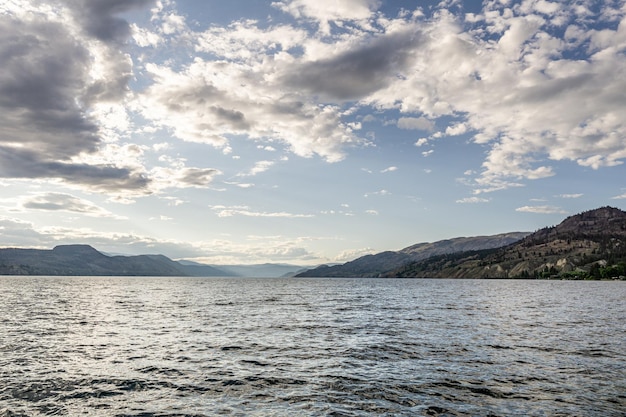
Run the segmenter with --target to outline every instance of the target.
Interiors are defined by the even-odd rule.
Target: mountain
[[[287,264],[275,264],[271,263],[261,264],[239,265],[216,265],[212,266],[191,261],[185,260],[179,260],[178,263],[180,263],[188,274],[194,276],[210,276],[233,277],[287,277],[292,276],[304,269],[300,266]]]
[[[295,275],[299,271],[303,269],[302,266],[299,266],[287,264],[279,264],[267,263],[265,264],[241,265],[219,265],[217,268],[226,272],[229,276],[250,277],[287,277]]]
[[[421,243],[410,246],[399,251],[387,251],[376,254],[364,256],[345,264],[330,266],[324,265],[298,274],[297,277],[375,277],[405,265],[439,255],[475,250],[498,248],[520,240],[530,234],[526,232],[513,232],[490,236],[468,237],[462,237],[429,243]]]
[[[162,255],[116,256],[107,256],[88,245],[65,245],[57,246],[51,250],[23,249],[10,248],[0,249],[0,275],[58,275],[111,276],[115,275],[124,276],[188,276],[178,263]]]
[[[212,276],[217,277],[232,277],[237,275],[220,267],[217,267],[186,260],[180,260],[176,262],[180,264],[180,268],[189,276],[204,277],[208,277]]]
[[[527,236],[520,241],[498,249],[470,251],[437,256],[417,262],[413,262],[387,272],[382,276],[391,277],[508,278],[612,278],[626,275],[626,212],[612,207],[603,207],[585,212],[567,218],[557,226],[547,227]]]
[[[89,245],[61,245],[49,250],[5,248],[0,250],[0,275],[47,275],[56,276],[60,275],[75,276],[167,276],[222,277],[268,277],[291,276],[303,267],[292,265],[278,264],[212,266],[185,260],[174,261],[163,255],[148,255],[128,256],[116,255],[112,256],[101,253]]]

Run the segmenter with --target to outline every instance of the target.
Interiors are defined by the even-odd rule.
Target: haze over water
[[[366,416],[370,415],[443,416],[623,416],[626,412],[626,322],[626,285],[622,282],[321,279],[118,278],[114,277],[0,277],[0,416],[87,415],[149,417],[233,415],[240,416]]]

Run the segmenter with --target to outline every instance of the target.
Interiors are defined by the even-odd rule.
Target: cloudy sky
[[[624,0],[487,0],[481,1],[321,0],[158,0],[3,0],[0,9],[0,246],[50,248],[58,244],[87,243],[105,252],[126,254],[157,253],[215,264],[277,262],[305,265],[347,261],[367,253],[400,249],[411,244],[454,237],[534,230],[559,223],[565,216],[602,206],[626,207],[626,6]]]

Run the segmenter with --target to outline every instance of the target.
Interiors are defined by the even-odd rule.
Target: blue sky
[[[362,255],[446,238],[534,230],[559,223],[565,216],[606,205],[626,209],[626,4],[622,1],[487,0],[483,1],[276,0],[188,1],[118,0],[10,1],[0,4],[0,223],[0,246],[50,248],[58,244],[87,243],[105,252],[130,254],[157,253],[214,264],[278,262],[305,265],[347,261]]]

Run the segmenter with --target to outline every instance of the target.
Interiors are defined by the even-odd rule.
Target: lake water
[[[231,415],[244,416],[626,416],[626,282],[461,280],[140,278],[92,277],[0,277],[0,417],[45,415],[154,417]]]

